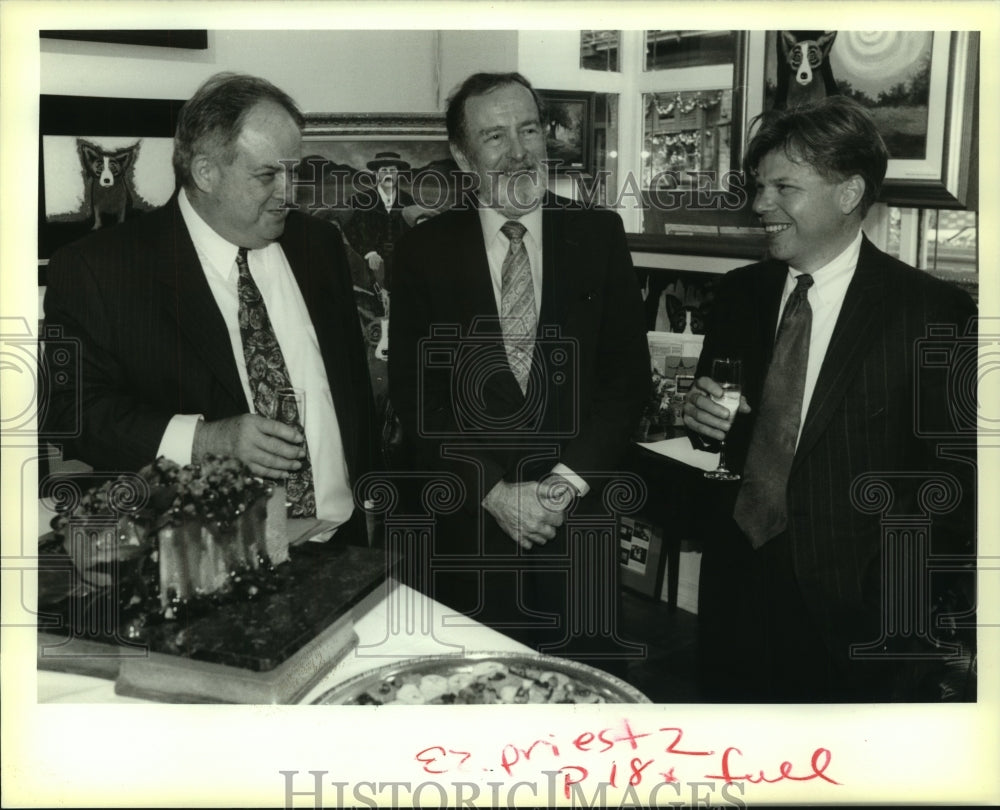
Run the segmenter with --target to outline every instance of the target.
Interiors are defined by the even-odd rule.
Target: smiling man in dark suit
[[[975,551],[975,440],[953,405],[949,385],[921,362],[920,343],[935,335],[949,357],[974,338],[975,306],[967,294],[876,249],[860,229],[866,213],[878,196],[887,166],[887,151],[867,111],[839,95],[818,103],[764,116],[747,149],[746,166],[756,185],[754,208],[768,234],[769,260],[729,272],[720,285],[693,389],[685,399],[684,420],[696,439],[726,439],[727,460],[743,474],[740,483],[708,482],[699,603],[705,697],[710,700],[819,701],[919,700],[931,694],[919,680],[918,656],[930,654],[941,627],[927,629],[939,579],[929,577],[927,550],[972,564]],[[734,422],[717,401],[723,391],[711,377],[714,358],[741,358],[744,396]],[[966,452],[945,452],[949,441]],[[938,504],[926,487],[938,490]]]
[[[253,473],[270,478],[287,477],[292,516],[320,518],[356,529],[351,483],[371,467],[373,442],[371,390],[342,240],[336,227],[287,208],[289,172],[301,155],[302,115],[288,95],[262,78],[226,73],[211,77],[181,109],[175,139],[174,164],[179,190],[163,208],[74,244],[57,253],[50,262],[45,304],[46,323],[62,327],[65,337],[80,341],[81,365],[78,387],[72,379],[52,392],[48,424],[56,428],[80,422],[80,434],[68,443],[67,452],[102,471],[136,470],[162,454],[184,465],[210,454],[234,456],[247,463]],[[305,390],[305,413],[299,413],[302,430],[276,420],[276,389],[291,386]]]
[[[613,476],[638,417],[649,385],[649,362],[639,293],[620,218],[608,210],[588,210],[547,192],[545,135],[539,98],[520,74],[474,74],[451,97],[446,115],[451,153],[474,186],[474,196],[404,234],[397,247],[390,343],[390,395],[422,471],[448,470],[465,485],[458,512],[438,519],[434,549],[437,564],[448,554],[466,558],[466,571],[432,570],[429,586],[436,597],[545,651],[561,650],[573,622],[587,624],[596,605],[605,619],[617,594],[567,585],[567,573],[552,562],[578,550],[567,549],[566,510],[581,495],[579,509],[597,501],[601,484]],[[616,538],[607,538],[588,565],[614,583]]]

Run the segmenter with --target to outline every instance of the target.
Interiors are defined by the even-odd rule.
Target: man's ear
[[[843,214],[848,214],[856,210],[863,200],[866,188],[866,184],[863,178],[859,175],[853,175],[841,183],[840,198],[839,202]]]
[[[191,165],[191,173],[192,179],[199,191],[203,193],[208,194],[212,192],[218,182],[219,172],[218,166],[215,160],[203,153],[199,153],[194,156]]]
[[[448,145],[453,158],[456,162],[461,170],[465,172],[472,172],[472,165],[461,148],[461,147],[456,144],[452,143]]]

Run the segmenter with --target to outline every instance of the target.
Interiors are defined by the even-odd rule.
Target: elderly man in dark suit
[[[942,379],[920,365],[920,342],[938,334],[947,353],[972,336],[974,304],[962,290],[902,263],[874,247],[860,229],[867,210],[877,198],[887,165],[887,151],[867,111],[844,97],[832,97],[816,104],[766,115],[748,147],[745,166],[757,185],[754,207],[767,233],[770,259],[731,272],[722,280],[707,331],[696,382],[684,405],[684,421],[696,439],[725,440],[729,466],[743,472],[739,483],[706,482],[705,533],[699,600],[705,698],[713,700],[762,701],[920,700],[918,655],[927,655],[940,628],[901,646],[900,631],[928,621],[935,592],[920,534],[929,532],[933,552],[973,563],[975,458],[944,452],[938,442],[967,443]],[[723,389],[711,378],[714,358],[742,359],[744,396],[734,420],[718,400]],[[955,504],[935,503],[919,490],[926,484],[953,490]],[[891,490],[891,511],[876,508],[880,497]],[[915,597],[901,613],[899,598]],[[906,518],[920,525],[907,535]]]
[[[577,511],[599,500],[600,485],[613,477],[640,413],[649,385],[649,362],[640,297],[620,218],[608,210],[586,210],[546,191],[545,131],[538,97],[520,74],[475,74],[450,99],[446,116],[452,155],[475,187],[474,196],[406,233],[397,246],[390,342],[390,394],[421,471],[449,470],[463,482],[461,509],[438,518],[429,586],[436,597],[545,651],[562,650],[573,622],[584,623],[596,604],[609,616],[614,602],[615,538],[608,536],[586,565],[606,576],[608,586],[602,594],[574,583],[553,562],[582,551],[580,546],[567,548],[566,510],[582,495]]]
[[[301,155],[301,114],[289,96],[263,79],[237,74],[219,74],[209,79],[181,109],[175,138],[174,169],[180,188],[163,208],[64,248],[51,259],[45,303],[46,322],[80,343],[81,373],[53,390],[48,425],[59,430],[79,419],[80,433],[68,443],[67,452],[104,471],[136,470],[162,454],[182,464],[210,454],[236,456],[262,477],[287,478],[291,517],[315,517],[351,527],[341,535],[350,536],[364,521],[355,516],[351,483],[371,467],[373,459],[372,398],[342,238],[336,227],[287,208],[289,172]],[[288,386],[304,390],[304,414],[297,407],[293,426],[278,420],[277,391]]]

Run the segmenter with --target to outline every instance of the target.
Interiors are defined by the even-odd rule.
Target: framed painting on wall
[[[39,189],[38,200],[39,284],[44,287],[47,262],[56,249],[99,229],[109,227],[165,204],[175,189],[172,165],[173,139],[177,116],[184,101],[47,95],[41,95],[39,110]]]
[[[303,159],[296,185],[296,202],[311,213],[344,226],[354,213],[351,202],[355,195],[371,195],[375,170],[368,167],[379,159],[395,161],[398,171],[398,189],[400,196],[423,209],[423,215],[434,215],[452,206],[455,201],[458,168],[449,151],[443,115],[365,114],[347,115],[307,114],[303,137]]]
[[[537,90],[546,107],[548,125],[546,136],[547,157],[556,173],[574,169],[592,177],[595,171],[594,154],[595,110],[594,93],[551,90]]]
[[[41,38],[91,42],[204,50],[208,48],[208,31],[204,29],[200,30],[114,30],[75,29],[73,30],[43,30],[39,32]]]
[[[821,98],[834,92],[853,98],[870,111],[889,150],[890,159],[880,201],[900,206],[958,208],[976,205],[970,182],[976,166],[976,81],[978,61],[978,32],[888,31],[767,31],[765,66],[765,109]],[[811,60],[801,55],[812,53],[816,66],[806,71],[802,66]]]
[[[342,231],[353,283],[355,298],[365,337],[369,369],[380,419],[391,427],[391,414],[387,412],[388,378],[388,329],[391,301],[391,276],[394,241],[406,230],[456,204],[459,169],[449,151],[443,115],[369,114],[344,115],[307,114],[304,131],[303,156],[295,181],[295,202],[306,212],[336,224]],[[394,202],[391,211],[385,208],[376,189],[384,177],[393,188]]]

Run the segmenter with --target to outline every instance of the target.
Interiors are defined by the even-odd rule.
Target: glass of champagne
[[[294,387],[283,387],[276,390],[276,420],[304,432],[305,404],[305,393],[303,389]]]
[[[742,379],[742,366],[740,360],[729,358],[713,359],[712,378],[723,390],[722,398],[714,401],[729,409],[729,424],[726,429],[727,433],[737,412],[740,402]],[[704,472],[705,477],[713,480],[732,481],[741,479],[739,473],[728,470],[725,455],[725,437],[720,442],[719,463],[717,469]]]

